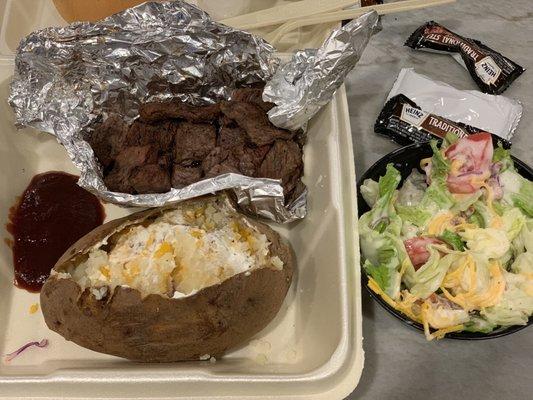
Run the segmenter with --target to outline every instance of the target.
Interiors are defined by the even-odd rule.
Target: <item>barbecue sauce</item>
[[[12,247],[14,263],[15,285],[31,292],[38,292],[48,277],[52,268],[61,256],[70,246],[87,233],[103,223],[105,215],[103,206],[95,196],[77,185],[78,177],[73,175],[61,172],[48,172],[34,176],[21,198],[10,210],[9,221],[7,229],[13,236]]]

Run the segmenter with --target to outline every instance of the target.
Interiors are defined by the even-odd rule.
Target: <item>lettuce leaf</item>
[[[533,183],[520,175],[513,169],[510,168],[499,175],[500,182],[504,193],[503,200],[509,204],[519,208],[526,216],[533,217]]]
[[[378,196],[371,210],[360,217],[359,224],[361,251],[365,261],[363,265],[366,271],[378,284],[383,291],[393,298],[398,296],[400,288],[400,276],[399,271],[401,263],[406,256],[402,242],[398,243],[403,223],[396,213],[392,203],[401,178],[400,173],[389,163],[385,176],[380,178],[377,187]]]
[[[510,242],[505,231],[493,228],[466,228],[463,232],[459,233],[463,241],[466,241],[468,249],[475,253],[486,255],[489,258],[498,258],[503,257],[510,248]]]
[[[445,230],[441,236],[439,238],[452,246],[454,250],[460,251],[464,251],[466,249],[465,248],[464,244],[459,235],[455,233],[448,230]]]
[[[409,222],[418,227],[422,227],[430,220],[433,215],[431,208],[424,209],[424,207],[418,206],[419,207],[409,206],[404,206],[396,204],[396,209],[399,217],[404,221]]]
[[[474,332],[489,333],[495,329],[496,325],[487,321],[483,318],[479,316],[470,316],[470,321],[464,324],[464,331]]]
[[[513,325],[526,325],[529,317],[533,314],[533,297],[527,293],[528,288],[531,284],[530,280],[526,277],[520,274],[504,272],[506,287],[501,299],[497,305],[490,307],[481,310],[480,314],[490,324],[506,326]]]
[[[363,198],[370,207],[373,207],[377,200],[379,196],[379,183],[371,179],[366,179],[360,187],[360,192]]]
[[[398,196],[396,201],[396,205],[407,206],[415,206],[419,204],[422,200],[427,189],[427,185],[425,180],[425,176],[419,172],[415,168],[411,173],[404,181],[401,188],[398,192]]]
[[[503,227],[507,233],[507,236],[510,241],[513,241],[520,233],[526,222],[526,217],[522,214],[518,208],[511,208],[504,211],[501,217],[503,222]]]
[[[511,158],[510,151],[503,148],[500,142],[498,145],[495,149],[494,148],[492,161],[495,163],[500,163],[501,167],[500,172],[503,172],[510,168],[514,171],[514,164]]]
[[[452,262],[456,260],[457,254],[449,254],[441,258],[439,251],[435,249],[433,245],[429,245],[428,248],[430,256],[426,263],[416,271],[406,271],[405,277],[405,281],[410,290],[411,294],[421,298],[426,298],[436,291],[440,287],[445,276]]]
[[[531,274],[533,277],[533,252],[528,251],[520,254],[516,257],[513,263],[510,268],[510,270],[518,274],[522,274],[526,275]]]
[[[445,137],[443,141],[442,148],[446,148],[453,144],[459,140],[459,138],[456,134],[452,132],[448,132]]]

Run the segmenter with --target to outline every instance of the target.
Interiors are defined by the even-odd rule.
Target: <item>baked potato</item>
[[[79,240],[58,261],[41,291],[41,306],[45,321],[49,328],[77,344],[95,351],[144,362],[168,362],[219,357],[229,349],[243,343],[264,328],[279,311],[292,280],[294,261],[293,251],[272,229],[237,212],[223,195],[185,201],[173,207],[147,210],[102,225]]]

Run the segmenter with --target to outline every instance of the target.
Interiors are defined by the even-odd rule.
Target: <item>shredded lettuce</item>
[[[366,179],[360,187],[360,192],[363,198],[370,207],[373,207],[377,200],[379,196],[379,183],[371,179]]]
[[[495,329],[496,325],[487,321],[483,318],[479,316],[471,316],[469,322],[464,324],[464,330],[470,332],[490,333]]]
[[[483,254],[490,258],[501,258],[510,249],[510,242],[505,231],[493,228],[467,228],[459,234],[463,240],[466,241],[468,249],[474,253]]]
[[[511,156],[510,151],[503,148],[500,142],[498,145],[494,150],[493,153],[493,157],[492,161],[495,163],[500,163],[501,167],[500,172],[502,172],[510,168],[514,169],[514,164],[511,158]]]
[[[464,244],[459,235],[455,233],[448,230],[445,230],[441,236],[440,235],[440,239],[451,245],[454,249],[455,250],[459,251],[463,251],[466,249],[465,248]]]
[[[441,258],[439,251],[432,245],[428,245],[430,256],[426,263],[416,271],[413,270],[406,272],[405,281],[412,294],[420,298],[426,298],[436,291],[440,287],[445,276],[451,264],[456,258],[456,254],[450,254]]]
[[[501,217],[503,222],[503,227],[507,233],[507,236],[510,241],[513,241],[520,233],[526,222],[526,217],[522,214],[518,208],[511,208],[504,211]]]
[[[398,205],[397,203],[396,208],[399,217],[404,221],[409,222],[418,227],[422,227],[430,220],[433,215],[430,209],[425,209],[422,207],[406,206]]]
[[[533,252],[528,251],[520,254],[515,258],[513,263],[510,268],[514,273],[516,273],[533,276]]]
[[[523,325],[527,324],[528,318],[533,312],[533,298],[528,291],[530,291],[532,283],[528,278],[520,274],[508,273],[504,273],[506,282],[506,288],[500,301],[497,305],[483,309],[479,312],[486,320],[490,324],[506,326],[513,325]]]
[[[533,217],[533,182],[528,180],[520,175],[513,169],[510,168],[500,174],[500,181],[504,194],[503,199],[509,204],[519,208],[526,216]]]
[[[378,196],[372,209],[361,217],[359,222],[361,251],[365,260],[364,267],[366,271],[378,284],[383,291],[393,298],[398,296],[400,288],[400,279],[399,268],[402,261],[406,256],[402,243],[398,243],[402,225],[402,221],[396,213],[392,203],[401,178],[400,173],[389,163],[386,174],[378,181],[377,192]]]
[[[481,190],[479,190],[470,195],[457,195],[453,197],[455,202],[451,210],[455,212],[465,211],[475,204],[483,194]]]
[[[459,140],[458,136],[454,133],[452,132],[448,132],[445,137],[443,143],[441,147],[448,147],[449,145],[453,144]]]
[[[404,181],[401,188],[398,192],[398,195],[396,203],[397,206],[402,206],[406,207],[415,206],[419,204],[422,200],[427,189],[427,185],[425,181],[425,176],[423,175],[415,169],[414,169],[408,177]]]

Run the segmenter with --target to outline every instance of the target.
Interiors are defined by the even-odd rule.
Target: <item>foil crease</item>
[[[325,105],[330,102],[335,92],[342,84],[347,74],[353,69],[360,58],[371,36],[381,29],[377,12],[371,11],[351,21],[342,27],[334,31],[330,35],[319,49],[308,49],[296,52],[291,61],[279,68],[266,86],[263,93],[263,99],[277,105],[268,112],[269,118],[274,125],[285,129],[294,130],[305,127],[307,122]]]

